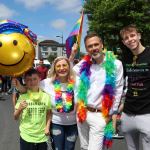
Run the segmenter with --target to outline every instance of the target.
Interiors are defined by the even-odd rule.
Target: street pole
[[[62,57],[63,55],[64,48],[63,41],[63,32],[62,35],[55,36],[61,38],[62,42]]]

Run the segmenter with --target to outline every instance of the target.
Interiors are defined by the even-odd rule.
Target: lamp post
[[[63,32],[62,35],[55,36],[61,38],[62,42],[62,57],[63,55],[64,48],[63,41]]]

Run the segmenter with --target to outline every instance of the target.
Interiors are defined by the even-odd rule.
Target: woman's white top
[[[52,83],[50,78],[49,78],[42,80],[40,83],[40,88],[44,91],[50,95],[50,99],[52,104],[52,123],[63,125],[72,125],[76,124],[76,110],[74,105],[74,110],[68,113],[63,113],[57,112],[56,108],[55,107],[55,94],[54,87],[53,83]],[[63,91],[62,94],[62,98],[65,99],[66,95],[64,91],[66,91],[67,87],[67,84],[65,83],[61,83],[61,91]]]

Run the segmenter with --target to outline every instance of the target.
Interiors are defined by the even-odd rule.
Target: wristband
[[[113,114],[117,115],[118,113],[118,111],[113,111],[112,115],[115,115]]]

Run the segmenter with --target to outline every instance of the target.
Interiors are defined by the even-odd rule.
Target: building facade
[[[51,55],[56,56],[54,57],[62,56],[66,56],[66,54],[65,45],[63,44],[61,44],[53,40],[46,40],[42,41],[38,41],[37,43],[36,52],[36,59],[42,59],[40,58],[46,59]]]

